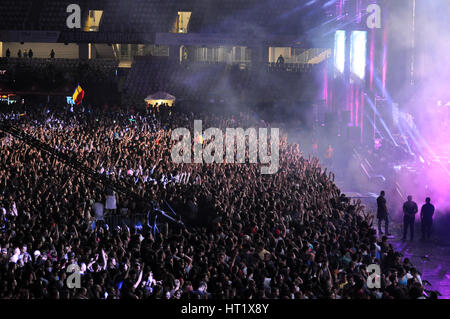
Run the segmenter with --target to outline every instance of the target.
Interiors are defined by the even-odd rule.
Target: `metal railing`
[[[124,215],[120,214],[107,214],[104,216],[104,220],[108,227],[113,228],[117,227],[118,226],[123,227],[121,226],[126,225],[129,227],[135,227],[139,224],[143,226],[147,224],[147,214],[141,213],[137,214],[128,214]]]

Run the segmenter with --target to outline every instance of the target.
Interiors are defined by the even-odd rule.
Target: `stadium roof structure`
[[[19,42],[46,42],[81,43],[86,42],[109,43],[154,43],[156,34],[172,34],[179,12],[189,12],[188,33],[226,35],[233,37],[237,36],[250,38],[257,37],[262,39],[277,36],[288,36],[298,39],[315,33],[329,18],[332,7],[324,5],[330,1],[321,0],[309,1],[287,0],[132,0],[99,1],[87,0],[3,0],[0,6],[0,41]],[[67,5],[77,3],[81,8],[82,21],[86,21],[93,10],[101,11],[102,15],[96,32],[89,32],[82,29],[67,29],[66,20],[70,13],[66,13]]]

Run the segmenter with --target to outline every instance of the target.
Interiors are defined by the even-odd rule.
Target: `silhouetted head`
[[[427,197],[426,199],[426,203],[429,204],[431,201],[430,197]]]
[[[385,196],[385,191],[382,190],[380,193],[381,196]]]
[[[407,197],[408,201],[412,201],[412,196],[410,195]]]

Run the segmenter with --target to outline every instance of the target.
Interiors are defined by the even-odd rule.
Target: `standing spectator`
[[[52,59],[55,58],[55,53],[53,49],[52,48],[50,55],[50,56]]]
[[[280,56],[278,58],[276,63],[280,65],[284,64],[285,61],[283,56],[280,54]]]
[[[95,218],[96,226],[102,226],[104,222],[104,206],[100,199],[98,198],[94,204],[93,206]]]
[[[22,58],[22,53],[21,49],[19,49],[17,54],[18,58]]]
[[[31,48],[30,48],[28,52],[29,59],[30,58],[34,57],[33,56],[33,52]]]
[[[404,228],[403,239],[401,240],[406,240],[408,226],[410,229],[410,233],[411,241],[414,240],[414,231],[415,215],[418,211],[418,207],[416,203],[412,201],[412,197],[410,194],[407,199],[408,199],[408,201],[404,203],[403,207],[404,219]]]
[[[431,200],[428,196],[426,199],[426,204],[424,204],[421,208],[421,216],[422,236],[422,240],[429,239],[431,235],[432,221],[433,216],[435,211],[435,207],[431,204]]]
[[[319,148],[318,143],[316,139],[313,140],[312,149],[312,154],[317,157],[318,157],[319,153]]]
[[[6,53],[6,57],[9,58],[11,53],[10,52],[9,48],[7,48]]]
[[[328,145],[327,150],[326,148],[324,156],[325,158],[325,165],[326,165],[330,168],[331,168],[333,161],[333,153],[334,151],[331,145]]]
[[[384,221],[385,225],[385,232],[387,236],[389,236],[388,229],[389,222],[388,219],[388,213],[386,204],[385,193],[386,192],[382,191],[381,190],[380,195],[377,199],[377,208],[378,228],[379,234],[383,234],[381,227],[382,221]]]
[[[116,199],[116,195],[114,191],[110,189],[108,191],[107,189],[106,203],[105,208],[109,213],[110,211],[114,213],[115,212],[117,208]]]
[[[27,58],[28,57],[28,53],[26,49],[25,49],[23,54],[24,58]]]

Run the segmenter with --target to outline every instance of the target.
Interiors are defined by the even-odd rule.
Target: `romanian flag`
[[[198,135],[195,139],[196,142],[200,144],[203,144],[204,140],[204,139],[203,135]]]
[[[84,93],[85,93],[83,89],[82,89],[80,85],[78,85],[73,94],[72,98],[75,104],[78,105],[81,103],[84,97]]]

